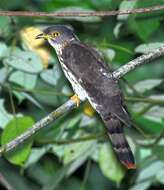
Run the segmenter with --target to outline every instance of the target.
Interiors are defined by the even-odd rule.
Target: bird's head
[[[57,48],[62,47],[68,44],[73,40],[77,39],[77,37],[75,36],[72,28],[68,26],[64,25],[53,25],[55,26],[51,26],[47,28],[43,31],[44,32],[36,36],[36,39],[44,39],[48,41],[54,48]]]

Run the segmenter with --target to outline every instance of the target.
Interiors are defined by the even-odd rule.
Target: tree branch
[[[8,190],[13,190],[13,189],[6,179],[5,176],[4,177],[2,173],[0,173],[0,184]]]
[[[151,52],[149,52],[145,54],[144,54],[137,58],[133,60],[119,68],[115,71],[113,73],[113,77],[118,80],[119,79],[125,75],[130,71],[135,69],[138,66],[144,63],[148,63],[152,60],[161,56],[164,55],[164,46],[163,46],[159,48],[158,48]]]
[[[59,117],[76,107],[76,104],[71,99],[69,100],[54,111],[36,123],[29,129],[16,138],[5,145],[2,145],[0,148],[0,155],[11,150],[12,150],[20,144],[22,143],[38,131],[45,127],[53,121],[57,119]],[[138,66],[142,64],[147,63],[154,59],[163,55],[164,55],[164,46],[159,48],[158,48],[151,52],[140,56],[140,57],[137,58],[124,65],[115,71],[113,72],[112,77],[113,77],[117,80],[119,79],[129,72],[133,70]]]
[[[38,12],[20,11],[0,11],[0,16],[17,16],[34,17],[67,17],[72,16],[70,17],[76,16],[80,17],[97,16],[103,17],[106,16],[123,15],[127,14],[131,14],[138,13],[136,14],[152,12],[163,10],[164,10],[164,6],[162,5],[158,5],[156,6],[144,8],[131,9],[125,10],[107,11],[83,11],[81,12],[77,11],[71,12],[73,11],[57,12],[59,11],[49,13],[45,12]]]
[[[105,136],[106,134],[105,132],[101,132],[101,133],[93,135],[90,135],[78,138],[73,139],[59,140],[41,140],[37,141],[37,144],[41,145],[50,144],[54,144],[61,145],[68,144],[66,145],[79,142],[90,141],[97,139],[99,139]]]
[[[30,137],[34,134],[41,129],[45,127],[53,121],[67,112],[71,110],[76,106],[75,101],[74,103],[71,99],[69,100],[61,106],[39,121],[37,122],[30,128],[25,132],[20,135],[21,136],[16,137],[16,138],[5,145],[2,145],[0,149],[0,156],[3,153],[5,153],[13,149]]]

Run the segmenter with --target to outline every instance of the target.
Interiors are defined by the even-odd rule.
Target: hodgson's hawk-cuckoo
[[[116,80],[111,77],[111,71],[108,65],[106,65],[104,61],[98,53],[94,49],[79,41],[79,40],[74,33],[72,28],[62,25],[55,25],[45,29],[42,34],[39,34],[36,38],[38,39],[43,38],[47,40],[56,51],[58,58],[60,62],[65,75],[70,82],[73,88],[75,95],[71,98],[76,101],[77,105],[79,104],[79,100],[83,101],[87,99],[95,110],[96,110],[101,117],[105,124],[107,129],[107,132],[113,145],[113,147],[119,159],[126,167],[130,169],[135,168],[135,164],[132,152],[125,137],[123,133],[123,126],[131,126],[131,121],[123,101],[123,97]]]

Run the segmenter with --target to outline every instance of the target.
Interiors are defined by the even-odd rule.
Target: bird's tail
[[[122,163],[124,165],[129,169],[135,169],[136,167],[134,159],[133,154],[125,137],[123,131],[123,125],[124,125],[116,116],[112,115],[108,116],[110,117],[102,117],[102,118],[105,123],[107,129],[107,133],[110,138],[112,144],[117,156]]]

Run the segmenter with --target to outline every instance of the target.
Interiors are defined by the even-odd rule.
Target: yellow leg
[[[70,98],[70,99],[76,103],[77,107],[79,106],[80,102],[80,100],[77,94],[76,94],[74,95]]]

